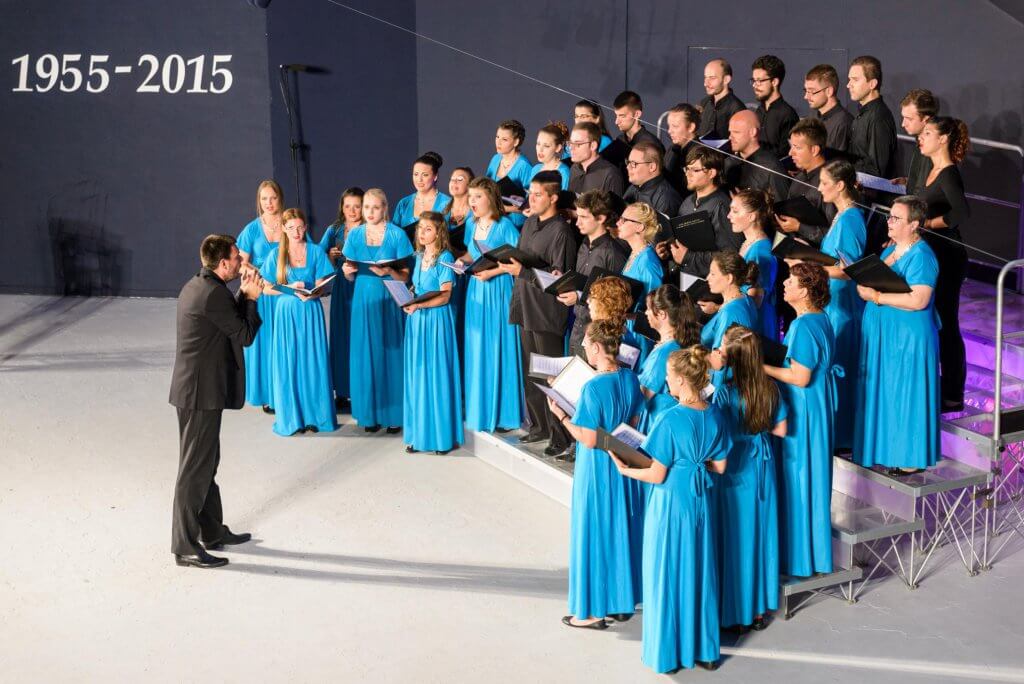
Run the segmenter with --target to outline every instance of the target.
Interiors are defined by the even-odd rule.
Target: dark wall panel
[[[0,61],[5,71],[0,96],[4,141],[0,164],[0,185],[8,190],[0,227],[10,248],[0,251],[0,290],[10,292],[157,295],[175,294],[188,274],[197,267],[199,240],[208,232],[235,232],[255,196],[249,178],[271,174],[266,69],[265,14],[242,2],[221,2],[136,0],[131,3],[84,3],[68,0],[33,3],[0,1],[4,27]],[[81,54],[85,72],[91,55],[109,55],[110,85],[100,93],[87,93],[84,85],[72,92],[18,92],[19,68],[11,60],[29,54],[28,87],[47,86],[35,73],[36,60],[44,54]],[[150,71],[138,59],[151,53],[163,64],[170,54],[188,59],[205,54],[205,73],[200,86],[208,89],[212,55],[231,55],[232,86],[223,94],[189,94],[192,71],[178,94],[136,92]],[[114,74],[113,65],[131,66],[130,73]],[[169,85],[176,88],[176,72],[171,69]],[[62,80],[72,88],[73,74]],[[163,91],[159,73],[153,81]]]

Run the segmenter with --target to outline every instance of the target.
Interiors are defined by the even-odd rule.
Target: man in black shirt
[[[556,357],[563,356],[565,332],[568,320],[568,311],[555,296],[544,292],[532,270],[513,260],[510,264],[498,264],[502,270],[515,277],[510,307],[510,323],[519,326],[526,407],[531,427],[528,434],[521,438],[520,442],[529,443],[550,439],[551,454],[564,452],[571,441],[565,429],[551,421],[545,398],[529,377],[530,353]],[[548,266],[544,270],[561,273],[569,272],[575,264],[575,244],[573,231],[557,212],[558,193],[561,187],[561,176],[555,171],[541,171],[530,184],[528,198],[531,214],[521,230],[518,248],[542,260]]]
[[[707,94],[700,103],[700,124],[698,130],[698,137],[722,140],[728,137],[728,124],[732,116],[738,111],[746,109],[745,104],[735,95],[730,87],[733,75],[731,65],[723,59],[713,59],[704,68],[704,87]]]
[[[850,127],[854,117],[838,102],[837,96],[839,81],[835,68],[826,64],[819,64],[808,71],[804,81],[804,97],[811,109],[811,116],[820,120],[824,123],[827,132],[826,147],[845,153],[849,146]]]
[[[658,236],[659,241],[669,238],[669,219],[677,215],[682,199],[662,174],[662,157],[660,148],[644,141],[636,144],[631,151],[627,163],[630,185],[622,196],[626,203],[645,202],[653,207],[659,214],[659,219],[662,229]]]
[[[925,124],[939,114],[939,103],[930,90],[923,89],[910,90],[901,102],[901,124],[906,133],[917,138],[924,128]],[[928,176],[932,169],[931,159],[921,154],[919,147],[915,144],[910,154],[908,176],[893,180],[906,185],[906,195],[915,195],[919,189],[923,187]]]
[[[577,253],[574,271],[588,277],[594,268],[600,267],[615,272],[621,272],[627,260],[627,255],[611,232],[618,219],[609,194],[601,191],[589,191],[576,199],[577,227],[583,239]],[[570,353],[585,358],[582,342],[587,326],[591,321],[588,306],[579,301],[579,292],[571,292],[557,296],[566,307],[575,307],[575,320],[570,334],[569,345]]]
[[[897,141],[895,119],[880,95],[882,83],[882,70],[879,60],[871,56],[862,56],[854,59],[850,66],[847,86],[852,100],[859,103],[860,109],[852,123],[849,152],[853,155],[855,170],[888,179],[894,177]]]
[[[698,143],[693,142],[697,136],[697,130],[701,115],[696,108],[687,103],[679,103],[669,110],[667,117],[667,130],[671,143],[666,151],[663,163],[663,174],[672,186],[681,197],[687,194],[684,168],[686,156],[690,148]]]
[[[788,155],[788,139],[790,130],[799,118],[796,112],[781,96],[780,89],[785,76],[785,66],[781,59],[773,55],[765,55],[756,59],[752,65],[752,76],[750,80],[755,97],[760,103],[756,111],[760,124],[760,138],[762,146],[768,149],[778,159]]]
[[[720,188],[724,170],[724,155],[716,150],[706,147],[696,147],[688,154],[686,169],[688,187],[693,193],[684,200],[678,212],[683,216],[699,211],[707,211],[715,231],[717,250],[738,251],[744,237],[742,233],[734,233],[728,218],[730,196]],[[707,276],[713,252],[698,252],[689,250],[675,239],[657,244],[656,249],[659,256],[664,260],[672,259],[684,273],[701,277]]]
[[[639,94],[628,90],[622,92],[614,99],[613,104],[615,115],[615,124],[620,134],[611,145],[619,144],[622,148],[623,155],[620,170],[625,171],[625,164],[629,152],[639,141],[648,142],[660,148],[662,154],[664,154],[664,147],[656,135],[647,130],[642,124],[643,104]]]
[[[588,122],[582,122],[574,125],[570,135],[569,144],[572,163],[570,170],[569,190],[577,194],[581,194],[594,189],[609,191],[621,195],[624,190],[624,179],[618,168],[598,154],[601,132],[595,124]]]
[[[727,159],[726,186],[736,190],[740,189],[769,190],[774,200],[785,198],[789,185],[789,180],[782,165],[773,154],[760,145],[759,136],[759,123],[756,114],[748,109],[733,115],[729,125],[729,142],[731,150],[744,160]]]
[[[801,196],[806,197],[811,204],[821,209],[830,224],[836,213],[835,205],[825,204],[818,189],[821,169],[825,165],[824,151],[827,134],[824,124],[819,119],[803,118],[793,128],[790,135],[791,158],[799,171],[790,186],[788,194],[789,198]],[[795,233],[814,245],[819,245],[828,230],[828,226],[814,226],[800,223],[796,218],[785,216],[777,216],[780,229],[787,233]]]

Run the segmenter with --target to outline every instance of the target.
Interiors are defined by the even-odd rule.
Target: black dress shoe
[[[207,550],[219,550],[225,545],[235,545],[245,543],[251,541],[251,533],[242,533],[240,534],[232,533],[227,526],[225,526],[223,535],[217,540],[203,543]]]
[[[556,456],[555,455],[555,460],[562,462],[571,463],[575,463],[575,454],[574,450],[569,450]]]
[[[768,624],[767,619],[763,616],[755,617],[750,629],[757,631],[761,631],[767,628]]]
[[[412,446],[414,445],[406,445],[405,448],[405,452],[411,454],[416,453],[419,451]]]
[[[435,450],[433,453],[436,455],[445,455],[449,454],[452,450],[450,449],[448,450]]]
[[[556,457],[563,454],[567,452],[569,448],[566,446],[560,446],[552,444],[544,449],[544,454],[548,456]]]
[[[270,415],[275,415],[275,412],[276,413],[274,409],[268,405],[263,405],[262,408],[263,412]]]
[[[498,427],[496,429],[495,427],[495,432],[499,434],[504,434],[508,433],[512,431],[511,429]]]
[[[194,567],[204,569],[210,569],[224,566],[229,563],[228,558],[223,558],[215,557],[202,551],[201,553],[192,555],[181,555],[175,554],[175,561],[176,565],[186,567]]]
[[[713,671],[717,670],[719,666],[719,660],[709,661],[704,661],[696,660],[696,665],[704,669],[709,671]]]
[[[531,432],[519,438],[519,442],[523,444],[528,444],[535,443],[543,441],[547,439],[547,435],[540,433],[533,433]]]
[[[336,410],[343,410],[348,407],[350,403],[348,398],[342,397],[335,397],[335,404]]]
[[[386,433],[389,434],[398,434],[402,431],[402,427],[389,427],[387,428],[386,429]]]
[[[562,618],[562,623],[566,625],[574,628],[587,629],[604,630],[608,628],[608,624],[603,618],[589,624],[575,624],[572,622],[573,616],[567,615]]]
[[[381,426],[379,425],[375,425],[371,426],[367,426],[363,428],[365,432],[370,433],[374,433],[378,432],[381,428]]]
[[[318,428],[315,426],[309,425],[304,428],[306,432],[314,433],[314,434],[319,432]]]
[[[630,613],[621,613],[619,614],[611,614],[608,616],[617,622],[623,623],[629,621],[634,615]]]

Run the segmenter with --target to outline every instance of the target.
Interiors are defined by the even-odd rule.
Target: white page
[[[887,179],[862,172],[857,172],[856,176],[858,181],[865,187],[889,193],[901,195],[906,194],[906,186],[894,183]]]
[[[558,280],[560,276],[555,275],[534,267],[533,271],[540,283],[541,289],[545,289]]]
[[[576,405],[563,396],[562,394],[545,384],[535,383],[542,393],[549,397],[564,411],[571,417],[575,415],[576,409]]]
[[[559,375],[572,360],[575,357],[551,357],[538,354],[531,352],[529,362],[528,374],[546,377],[553,377]]]
[[[552,384],[552,388],[574,405],[578,404],[584,384],[596,375],[596,371],[579,357],[574,356]]]
[[[681,290],[685,291],[695,283],[699,280],[704,280],[703,278],[685,273],[681,273]]]
[[[619,353],[616,359],[618,363],[631,369],[635,369],[636,364],[639,359],[641,351],[640,349],[631,345],[623,343],[620,343]]]
[[[460,275],[464,275],[466,272],[468,267],[464,263],[460,261],[455,261],[454,263],[450,263],[439,261],[438,263],[443,266],[452,270]]]
[[[610,434],[621,441],[634,449],[639,450],[641,445],[646,438],[646,436],[625,423],[620,423]]]
[[[393,280],[382,280],[384,285],[399,306],[403,306],[413,298],[412,294],[404,283]]]

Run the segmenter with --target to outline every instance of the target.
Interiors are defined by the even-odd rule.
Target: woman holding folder
[[[751,329],[759,329],[759,319],[757,307],[753,299],[742,292],[742,286],[756,286],[759,278],[759,269],[756,263],[748,263],[736,252],[719,251],[712,255],[707,281],[711,293],[722,295],[723,303],[715,314],[703,327],[701,334],[701,342],[707,349],[717,349],[726,330],[733,324],[738,324]]]
[[[616,360],[623,331],[621,324],[610,320],[593,321],[587,329],[583,344],[588,363],[597,370],[597,375],[585,383],[573,417],[549,398],[548,404],[551,412],[578,443],[571,504],[568,614],[562,620],[567,626],[602,630],[608,628],[607,617],[622,621],[630,618],[641,601],[641,578],[632,555],[640,555],[642,549],[631,543],[629,505],[622,479],[607,452],[597,448],[597,429],[611,432],[621,424],[634,425],[642,405],[642,397],[636,377],[630,370],[621,368]]]
[[[790,275],[784,282],[783,297],[797,313],[784,339],[788,351],[782,367],[764,365],[764,371],[779,383],[788,410],[786,435],[782,440],[778,478],[780,509],[780,570],[794,578],[832,572],[831,484],[836,394],[834,375],[842,372],[833,366],[834,338],[830,322],[823,310],[829,303],[829,278],[820,264],[796,263],[790,269]]]
[[[319,244],[336,266],[337,277],[332,283],[329,317],[330,359],[336,406],[340,408],[350,398],[349,381],[350,327],[353,285],[344,275],[342,268],[344,260],[342,252],[345,241],[352,230],[363,223],[362,211],[363,189],[352,186],[343,192],[339,201],[338,217],[325,231]]]
[[[415,160],[412,170],[412,180],[415,191],[411,194],[404,197],[396,204],[392,218],[392,222],[401,228],[406,229],[415,224],[424,211],[442,212],[452,202],[451,197],[438,190],[437,185],[438,173],[443,163],[441,155],[432,151],[428,151]]]
[[[642,297],[636,304],[633,311],[638,315],[642,315],[647,296],[663,283],[663,270],[661,262],[652,246],[660,229],[657,212],[648,203],[639,202],[628,205],[618,220],[618,238],[627,242],[631,252],[621,274],[627,277],[642,282],[644,286]],[[634,333],[635,322],[631,319],[626,323],[629,343],[641,349],[638,364],[642,364],[652,349],[653,344],[650,340]]]
[[[440,265],[441,260],[452,262],[453,257],[449,251],[447,225],[443,214],[432,211],[421,212],[417,233],[417,252],[412,278],[415,295],[420,296],[434,291],[440,294],[425,301],[406,305],[403,309],[408,315],[404,343],[405,390],[404,394],[403,435],[407,452],[428,451],[444,454],[459,446],[463,441],[462,395],[453,314],[450,302],[455,272]]]
[[[855,437],[853,459],[865,467],[880,465],[888,467],[893,475],[917,472],[936,463],[940,455],[940,399],[938,321],[934,306],[934,294],[940,266],[930,246],[921,238],[919,231],[927,215],[927,205],[917,197],[906,195],[893,203],[888,220],[888,235],[894,242],[882,252],[881,258],[912,290],[908,293],[885,292],[859,285],[857,291],[866,302],[862,324]]]
[[[844,376],[837,379],[838,406],[836,411],[835,448],[848,451],[853,447],[858,374],[857,366],[860,349],[860,330],[864,304],[856,291],[856,285],[842,269],[860,259],[864,253],[867,233],[863,213],[856,205],[860,199],[856,186],[856,172],[851,162],[841,159],[828,163],[819,174],[819,189],[825,202],[835,206],[837,213],[821,244],[821,252],[839,260],[840,264],[824,267],[829,277],[830,301],[824,310],[832,325],[836,345],[834,363],[844,368]]]
[[[343,273],[348,280],[354,282],[351,319],[350,364],[351,417],[367,432],[378,432],[383,424],[389,434],[398,434],[403,423],[403,315],[383,284],[384,279],[407,281],[409,277],[408,259],[414,252],[404,231],[387,220],[387,199],[382,189],[374,188],[366,191],[363,202],[364,224],[352,230],[343,248]]]
[[[671,353],[700,343],[700,328],[697,321],[695,306],[690,297],[672,284],[659,286],[647,296],[645,316],[650,327],[657,332],[659,339],[641,366],[638,378],[645,398],[645,404],[637,428],[641,433],[646,433],[665,409],[670,408],[677,403],[669,393],[667,379],[667,362]]]
[[[767,626],[764,614],[778,607],[779,568],[778,519],[776,492],[776,441],[772,438],[786,436],[786,407],[781,401],[778,386],[764,373],[761,343],[758,332],[734,324],[724,334],[718,357],[730,371],[729,377],[716,388],[712,400],[727,416],[733,441],[726,469],[715,489],[718,517],[718,539],[721,624],[742,633],[748,629],[761,630]]]
[[[629,467],[612,454],[621,475],[654,485],[649,495],[643,542],[643,588],[642,663],[663,674],[698,665],[707,669],[716,669],[719,656],[719,580],[715,538],[716,510],[709,490],[714,484],[710,473],[724,473],[732,442],[724,414],[700,397],[709,373],[708,352],[698,345],[673,353],[668,360],[668,382],[671,393],[680,403],[659,416],[641,448],[654,459],[647,468]]]
[[[273,432],[285,436],[303,432],[334,431],[337,427],[329,363],[327,335],[320,293],[308,294],[293,290],[283,292],[273,284],[312,290],[322,285],[335,271],[327,255],[317,244],[306,241],[307,223],[302,209],[288,209],[282,213],[283,230],[279,244],[267,254],[260,273],[268,285],[265,294],[277,295],[271,353],[272,402],[276,412]]]
[[[522,371],[520,363],[520,340],[515,326],[508,321],[513,283],[512,277],[495,264],[472,274],[466,293],[465,316],[465,362],[464,366],[466,425],[469,429],[483,432],[510,431],[520,427],[522,420]],[[497,184],[489,178],[476,178],[469,185],[469,203],[473,215],[467,220],[467,245],[470,251],[460,259],[469,266],[486,252],[505,245],[516,246],[519,235],[514,225],[504,214]]]
[[[741,286],[741,292],[753,298],[758,308],[759,324],[757,330],[766,337],[774,341],[778,339],[779,326],[775,308],[775,287],[778,265],[775,257],[772,253],[772,242],[764,229],[773,220],[771,195],[766,191],[744,189],[735,193],[731,201],[728,216],[733,232],[742,233],[745,239],[739,249],[739,254],[748,263],[756,264],[758,268],[757,284]]]

